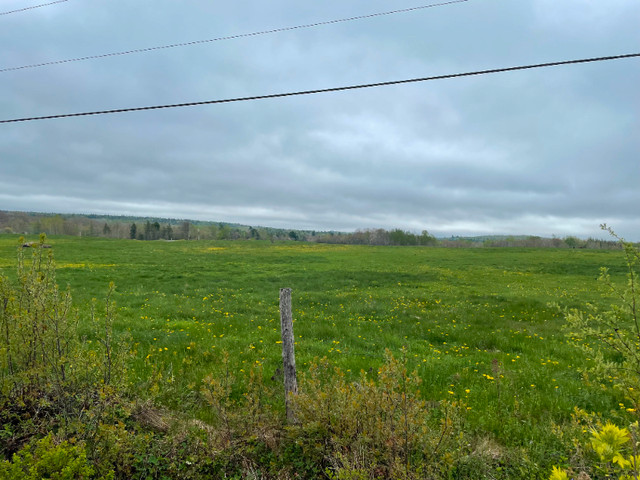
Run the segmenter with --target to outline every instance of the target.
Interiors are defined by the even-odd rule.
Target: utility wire
[[[561,61],[493,69],[408,79],[328,88],[291,92],[233,98],[173,104],[96,111],[23,118],[0,120],[0,124],[73,117],[109,114],[182,107],[238,102],[306,95],[351,90],[411,83],[481,75],[564,65],[605,61],[636,57],[640,57],[640,53]]]
[[[276,33],[300,29],[310,28],[320,26],[384,16],[400,13],[404,13],[424,9],[466,2],[470,0],[454,0],[444,2],[390,11],[351,17],[295,26],[260,31],[195,41],[143,48],[117,52],[60,60],[46,62],[21,66],[1,68],[0,73],[10,71],[40,67],[102,58],[147,52],[157,50],[188,46],[214,42]]]
[[[2,12],[1,11],[0,16],[21,12],[29,10],[47,6],[66,2],[69,0],[58,0],[53,2],[32,6],[10,11]]]

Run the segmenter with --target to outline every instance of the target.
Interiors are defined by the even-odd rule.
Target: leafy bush
[[[73,308],[69,289],[61,291],[56,282],[53,250],[45,247],[45,238],[42,234],[39,242],[31,244],[31,257],[25,256],[24,240],[20,239],[17,260],[17,273],[15,283],[6,276],[0,276],[0,438],[0,454],[8,456],[16,452],[33,437],[41,437],[52,430],[78,434],[86,440],[94,434],[97,426],[118,408],[118,390],[126,371],[123,367],[125,349],[120,341],[114,340],[111,326],[114,308],[111,298],[114,288],[112,284],[109,288],[104,316],[100,318],[93,306],[91,320],[96,330],[97,348],[89,349],[90,342],[83,343],[78,333],[79,316]]]
[[[47,390],[60,396],[64,387],[73,377],[72,362],[77,346],[77,340],[70,332],[76,328],[77,320],[71,309],[71,297],[69,291],[60,292],[55,280],[55,269],[51,249],[46,256],[43,249],[45,237],[41,236],[40,243],[35,245],[31,261],[26,261],[23,248],[19,248],[17,273],[18,285],[14,288],[6,277],[0,277],[0,324],[2,332],[3,346],[0,352],[0,394],[20,397],[31,390]]]
[[[462,406],[459,402],[442,402],[438,405],[429,407],[419,394],[421,380],[416,372],[408,373],[405,359],[399,360],[387,350],[385,362],[379,369],[376,381],[363,371],[358,382],[348,382],[340,368],[332,368],[325,359],[317,361],[311,366],[309,374],[302,377],[300,392],[295,399],[294,405],[298,424],[295,429],[298,438],[312,455],[323,459],[328,476],[336,479],[385,478],[424,478],[449,468],[453,462],[453,454],[460,451],[460,426]]]
[[[113,473],[98,477],[94,475],[94,471],[87,459],[86,454],[82,447],[63,442],[59,444],[54,443],[52,435],[48,435],[35,443],[35,446],[27,445],[14,455],[11,462],[4,460],[0,462],[0,480],[33,480],[50,479],[55,480],[108,479],[113,479]]]
[[[582,468],[577,478],[617,478],[621,480],[637,479],[640,474],[640,456],[638,450],[638,422],[633,423],[629,429],[620,427],[608,422],[591,430],[591,435],[588,446],[590,452],[595,454],[587,468]],[[576,469],[572,468],[564,469],[553,466],[549,480],[567,480],[571,478],[576,478]]]
[[[572,341],[589,354],[593,362],[583,369],[584,373],[598,380],[613,384],[614,388],[621,392],[631,404],[627,411],[636,413],[640,412],[640,274],[638,270],[640,263],[640,251],[631,243],[619,239],[625,254],[627,270],[627,281],[624,287],[618,286],[612,279],[607,269],[602,267],[599,280],[618,301],[603,311],[591,305],[587,306],[586,312],[576,309],[566,311],[567,334]],[[612,235],[616,234],[609,229]]]
[[[585,378],[595,379],[603,386],[609,383],[629,402],[630,406],[620,404],[627,414],[638,416],[640,409],[640,274],[638,270],[640,263],[640,251],[631,243],[620,238],[607,225],[601,226],[618,240],[625,254],[627,273],[626,284],[622,288],[614,282],[606,268],[601,269],[599,280],[618,301],[603,311],[589,304],[587,312],[575,309],[565,311],[567,336],[580,348],[588,353],[592,363],[582,369]],[[593,475],[609,478],[613,475],[621,479],[638,478],[640,457],[638,450],[639,440],[637,420],[627,428],[622,428],[610,422],[600,423],[591,428],[591,438],[587,441],[577,442],[578,457],[584,465],[579,469],[585,479]],[[553,467],[550,480],[562,480],[573,474],[575,467],[568,470]]]
[[[243,385],[239,381],[231,370],[228,352],[224,352],[222,360],[223,373],[219,378],[209,374],[204,378],[201,392],[207,402],[213,409],[220,436],[219,440],[223,447],[230,447],[249,438],[264,438],[272,436],[274,429],[281,426],[280,420],[271,408],[273,392],[264,385],[262,366],[254,364],[250,369]]]
[[[202,393],[211,407],[216,419],[217,444],[225,453],[216,461],[221,467],[223,459],[231,460],[218,474],[234,475],[233,466],[240,467],[240,473],[257,472],[264,478],[279,478],[290,477],[316,479],[431,478],[451,471],[457,454],[463,450],[462,413],[467,408],[458,402],[427,403],[421,396],[419,389],[421,381],[416,372],[408,373],[404,351],[402,361],[387,351],[385,361],[376,374],[362,372],[358,381],[349,381],[341,369],[332,367],[326,359],[314,361],[307,372],[300,375],[300,392],[292,398],[296,422],[285,427],[283,412],[271,406],[275,397],[272,391],[263,384],[260,367],[254,367],[242,382],[228,368],[228,355],[223,356],[223,373],[220,377],[208,376],[203,381]]]

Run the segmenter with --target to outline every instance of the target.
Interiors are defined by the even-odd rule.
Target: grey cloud
[[[501,233],[598,235],[598,224],[606,221],[628,236],[640,239],[640,221],[635,211],[640,197],[638,90],[640,63],[635,59],[285,99],[4,125],[0,126],[0,208],[181,217],[311,229],[407,228],[445,234]],[[640,45],[637,23],[640,8],[633,0],[616,0],[611,3],[538,0],[531,2],[477,2],[265,36],[11,72],[0,73],[2,118],[213,99],[425,76],[494,67],[628,52]],[[39,9],[37,14],[5,16],[0,41],[13,45],[0,62],[7,66],[235,34],[387,10],[390,4],[380,1],[335,4],[276,2],[215,5],[205,2],[187,5],[162,0],[84,5],[71,3]]]

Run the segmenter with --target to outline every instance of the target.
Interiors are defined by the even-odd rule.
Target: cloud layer
[[[209,106],[0,125],[0,209],[146,215],[226,221],[278,227],[348,230],[377,227],[428,230],[436,235],[475,234],[600,235],[598,225],[606,221],[630,239],[640,240],[639,202],[640,160],[640,59],[630,59],[308,96]],[[1,119],[227,98],[410,78],[569,59],[640,52],[640,5],[633,0],[501,2],[473,1],[364,20],[206,44],[0,73]],[[249,1],[217,6],[204,2],[138,1],[69,2],[0,17],[0,42],[11,47],[3,51],[0,68],[239,34],[416,6],[373,0],[335,4]],[[4,11],[22,7],[18,1],[6,1]]]

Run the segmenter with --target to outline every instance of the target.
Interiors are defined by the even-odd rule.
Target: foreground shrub
[[[624,252],[627,270],[626,283],[622,288],[614,282],[606,268],[602,268],[599,280],[617,300],[607,310],[600,310],[591,305],[587,305],[587,312],[575,308],[565,312],[567,334],[571,342],[586,352],[592,363],[581,368],[586,380],[594,380],[603,386],[609,384],[625,398],[627,404],[620,403],[623,414],[637,416],[640,411],[640,275],[638,271],[640,264],[640,251],[632,244],[621,239],[607,225],[601,226],[618,240]],[[576,442],[576,455],[572,466],[566,470],[554,466],[549,479],[558,480],[573,477],[576,471],[580,471],[580,478],[601,478],[637,479],[640,473],[638,468],[640,460],[638,425],[637,420],[627,428],[622,428],[610,422],[599,423],[590,428],[591,436],[587,441]]]
[[[17,285],[13,286],[5,276],[0,277],[0,325],[2,333],[3,346],[0,352],[0,394],[20,397],[32,390],[40,391],[47,390],[56,395],[61,396],[66,385],[73,381],[74,374],[71,363],[77,348],[77,339],[72,333],[77,325],[77,318],[71,310],[71,297],[69,291],[60,292],[55,280],[55,271],[51,249],[44,255],[44,235],[33,250],[33,255],[29,262],[25,259],[23,249],[19,247],[17,274]]]
[[[224,352],[222,359],[222,374],[218,376],[209,375],[204,378],[201,392],[207,402],[212,408],[217,421],[216,426],[220,435],[219,440],[223,447],[231,447],[247,438],[257,438],[266,439],[275,435],[275,430],[281,428],[282,422],[280,417],[272,410],[273,396],[273,391],[265,386],[263,379],[263,370],[261,365],[252,365],[246,377],[241,384],[233,372],[230,363],[228,352]]]
[[[573,467],[564,469],[553,466],[549,480],[567,480],[571,478],[587,479],[592,478],[616,478],[622,480],[638,479],[640,472],[640,456],[638,450],[638,426],[637,422],[631,425],[629,429],[620,427],[608,422],[591,430],[591,435],[589,441],[585,446],[587,450],[583,455],[590,458],[589,463],[581,468]]]
[[[629,412],[640,413],[640,272],[640,251],[632,244],[619,239],[625,254],[627,272],[626,285],[621,287],[613,281],[607,269],[602,267],[599,280],[616,300],[607,310],[600,310],[589,304],[586,311],[575,309],[566,311],[567,333],[572,342],[584,350],[593,361],[591,365],[583,368],[583,372],[595,380],[612,383],[613,387],[623,394],[630,403]],[[616,234],[609,229],[612,235]]]
[[[99,424],[121,407],[119,392],[126,373],[123,343],[113,338],[112,329],[114,306],[110,298],[115,288],[110,284],[104,315],[98,315],[94,304],[89,324],[96,329],[96,343],[83,342],[78,333],[79,316],[72,306],[70,290],[61,291],[56,282],[53,250],[45,247],[45,237],[41,236],[39,243],[31,243],[31,256],[26,256],[22,238],[18,249],[16,281],[11,282],[7,276],[0,275],[0,437],[0,454],[8,458],[19,450],[32,438],[44,437],[49,431],[58,430],[61,436],[76,434],[83,439],[90,439]],[[98,345],[90,349],[86,345]]]
[[[262,372],[259,365],[250,370],[244,379],[237,379],[230,369],[228,355],[223,356],[223,373],[220,377],[208,376],[203,381],[202,393],[214,413],[217,445],[224,453],[216,463],[225,458],[232,461],[224,468],[227,475],[234,474],[231,464],[236,464],[235,474],[258,474],[264,478],[328,478],[333,479],[424,478],[446,477],[463,448],[462,422],[465,406],[457,402],[428,403],[421,397],[419,389],[421,381],[416,372],[408,373],[405,359],[400,360],[387,351],[385,361],[376,374],[362,372],[359,379],[352,381],[337,367],[332,367],[326,359],[315,360],[308,371],[300,374],[299,391],[292,403],[296,419],[293,425],[285,426],[284,412],[272,406],[276,395],[262,383]]]
[[[62,480],[77,480],[93,478],[106,480],[113,478],[113,473],[98,477],[94,475],[94,470],[88,462],[86,455],[82,447],[71,445],[66,441],[56,445],[51,434],[36,442],[34,446],[28,445],[12,456],[12,461],[0,461],[0,480],[39,480],[43,479]]]
[[[462,405],[456,402],[443,402],[429,409],[419,392],[420,380],[416,372],[408,373],[406,361],[395,358],[389,350],[375,380],[363,371],[358,381],[349,383],[340,368],[332,368],[325,359],[317,361],[312,365],[308,374],[302,376],[300,392],[293,401],[298,423],[293,429],[309,456],[321,458],[328,476],[335,479],[384,478],[426,478],[450,468],[455,454],[460,450],[459,439]]]

